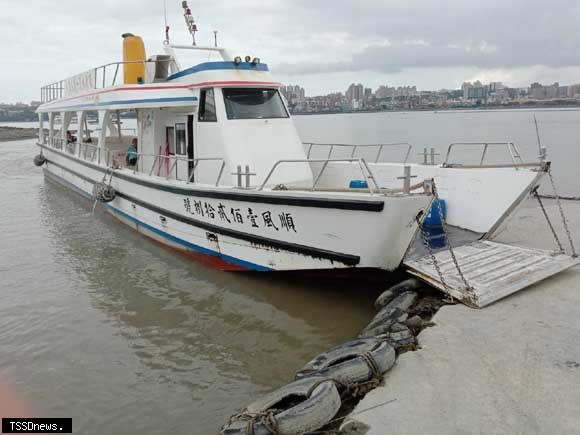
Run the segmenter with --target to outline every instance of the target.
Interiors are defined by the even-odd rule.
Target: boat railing
[[[69,94],[74,95],[75,91],[79,90],[85,91],[93,89],[100,89],[114,86],[120,84],[122,72],[120,67],[129,64],[143,64],[163,62],[174,62],[173,58],[168,59],[162,59],[139,61],[127,61],[113,62],[90,69],[84,72],[66,79],[55,82],[45,86],[41,87],[41,102],[46,103],[67,97]]]
[[[100,162],[101,148],[94,144],[85,142],[80,142],[82,143],[78,143],[78,156],[84,160],[92,162]]]
[[[302,144],[307,147],[307,158],[310,160],[313,149],[320,148],[328,148],[327,158],[331,159],[335,150],[339,149],[346,150],[350,149],[350,158],[354,159],[355,155],[358,150],[365,150],[376,149],[376,155],[374,159],[374,163],[378,163],[382,155],[385,148],[393,148],[397,147],[406,149],[405,155],[403,163],[407,163],[414,145],[405,142],[378,144],[338,144],[318,143],[306,142]]]
[[[71,142],[64,139],[57,138],[53,138],[50,140],[54,143],[50,144],[55,148],[86,161],[95,162],[100,162],[101,149],[98,146],[88,142]]]
[[[541,163],[525,163],[517,146],[512,142],[457,142],[449,145],[447,151],[445,159],[442,165],[444,167],[493,167],[516,167],[541,165]],[[465,165],[457,163],[450,163],[452,152],[458,148],[481,148],[481,153],[478,164],[469,165]],[[488,152],[491,147],[504,148],[507,152],[511,160],[511,164],[497,164],[486,164],[486,159],[488,155]]]
[[[52,147],[59,150],[63,150],[66,140],[65,140],[61,138],[53,137],[49,137],[51,138],[47,138],[47,143]]]
[[[322,176],[329,164],[342,163],[358,163],[363,178],[367,184],[368,187],[371,194],[378,193],[381,191],[376,179],[364,158],[351,158],[349,159],[300,159],[280,160],[275,163],[266,177],[260,186],[257,190],[262,191],[269,182],[277,168],[285,164],[301,164],[322,163],[321,169],[317,176],[314,178],[312,186],[310,188],[311,191],[316,191],[318,185]]]
[[[225,159],[217,157],[198,158],[190,159],[186,157],[173,155],[138,154],[135,165],[130,168],[134,173],[141,172],[153,176],[157,167],[159,176],[162,172],[161,169],[165,167],[165,179],[175,179],[185,181],[189,184],[194,182],[196,171],[200,163],[209,162],[219,163],[219,168],[217,172],[217,177],[214,185],[219,187],[226,165]],[[179,167],[178,162],[183,162],[187,164],[187,176],[179,178]],[[115,165],[109,154],[107,161],[107,165]],[[150,167],[145,164],[145,159],[152,159],[153,161]],[[122,153],[125,158],[128,153]],[[118,151],[115,155],[119,156]]]

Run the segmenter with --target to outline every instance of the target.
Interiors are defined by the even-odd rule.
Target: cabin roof
[[[266,64],[255,64],[243,62],[238,64],[231,61],[219,61],[202,63],[180,71],[159,82],[143,84],[123,84],[101,88],[95,80],[87,80],[88,85],[72,90],[70,83],[78,83],[74,77],[49,86],[57,89],[60,97],[49,100],[36,109],[38,113],[47,112],[91,110],[126,110],[140,108],[191,107],[197,103],[196,89],[207,87],[279,87],[281,84],[273,81]],[[83,73],[78,76],[87,75]]]

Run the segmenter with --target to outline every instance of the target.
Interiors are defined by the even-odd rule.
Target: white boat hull
[[[166,245],[182,250],[218,268],[226,270],[282,271],[368,268],[392,271],[399,267],[417,231],[416,217],[429,207],[432,197],[426,194],[389,196],[377,195],[372,196],[324,194],[319,192],[249,191],[227,187],[218,187],[181,184],[125,169],[115,171],[111,184],[117,192],[116,198],[106,206],[108,211],[136,230]],[[47,160],[46,175],[88,197],[92,197],[95,183],[103,180],[106,168],[79,159],[65,152],[43,146],[43,153]]]

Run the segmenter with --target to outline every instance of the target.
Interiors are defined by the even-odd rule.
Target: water
[[[260,395],[289,381],[296,370],[319,352],[357,335],[374,313],[371,304],[379,289],[359,283],[308,283],[214,271],[159,246],[102,213],[90,214],[91,205],[66,189],[44,180],[41,171],[33,166],[34,141],[0,143],[0,232],[0,393],[6,384],[39,416],[72,416],[75,433],[92,434],[214,434],[227,416]],[[416,153],[425,146],[438,146],[458,140],[512,140],[522,145],[524,155],[535,157],[537,148],[531,111],[513,112],[468,112],[404,113],[306,116],[296,118],[303,141],[371,143],[376,142],[408,141],[416,144]],[[579,195],[580,189],[576,168],[579,160],[580,111],[538,111],[543,142],[548,145],[562,192]]]
[[[0,143],[0,200],[3,208],[0,217],[0,396],[8,384],[36,415],[72,417],[75,434],[215,434],[227,416],[266,392],[289,381],[295,371],[316,354],[357,335],[373,314],[372,301],[376,293],[359,286],[309,284],[224,273],[206,268],[160,246],[133,232],[104,213],[90,214],[91,204],[65,189],[46,180],[30,160],[36,151],[33,141]]]

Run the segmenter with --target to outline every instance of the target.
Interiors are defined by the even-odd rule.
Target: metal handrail
[[[364,158],[360,158],[356,159],[300,159],[280,160],[275,163],[271,169],[263,182],[257,191],[262,191],[272,176],[275,171],[281,164],[292,163],[304,163],[308,164],[315,163],[323,163],[323,166],[320,172],[315,179],[311,188],[311,191],[315,191],[319,181],[323,173],[327,168],[329,163],[358,163],[363,177],[369,187],[370,194],[373,194],[380,191],[380,187],[378,186],[377,181]],[[371,187],[370,180],[375,187]]]
[[[110,86],[115,86],[119,71],[119,66],[127,64],[142,64],[162,62],[174,62],[175,58],[171,58],[167,59],[152,60],[136,61],[125,61],[113,62],[98,66],[77,74],[80,75],[93,72],[94,76],[94,86],[92,89],[104,88]],[[41,87],[41,102],[45,103],[63,98],[65,89],[66,91],[65,83],[69,80],[76,77],[76,75]],[[110,85],[107,86],[107,70],[115,66],[113,78]],[[102,70],[102,80],[99,80],[99,74]],[[101,87],[98,86],[102,83]]]
[[[186,181],[187,184],[192,183],[197,168],[200,162],[212,161],[217,162],[221,162],[215,186],[219,186],[225,169],[226,163],[224,158],[217,157],[213,158],[198,158],[190,159],[185,157],[174,155],[139,154],[137,156],[137,162],[135,166],[134,173],[136,173],[139,167],[139,164],[143,157],[152,157],[154,160],[149,171],[149,176],[153,176],[154,171],[160,160],[162,161],[166,160],[173,161],[167,173],[166,179],[170,178],[173,171],[176,167],[178,161],[181,161],[189,163],[193,163],[192,173],[188,177]],[[177,179],[177,172],[176,177]]]
[[[197,168],[200,162],[221,162],[215,184],[216,188],[220,184],[226,166],[226,162],[224,158],[217,157],[199,158],[190,159],[185,157],[173,155],[165,156],[166,155],[146,154],[139,153],[137,156],[137,162],[133,170],[134,175],[137,172],[143,157],[152,157],[154,160],[148,175],[152,176],[156,166],[160,159],[174,160],[168,172],[167,179],[170,178],[173,171],[176,167],[177,161],[183,161],[189,163],[193,163],[192,173],[187,177],[186,184],[192,183]],[[47,141],[50,146],[56,149],[62,149],[66,146],[66,151],[70,154],[77,155],[80,159],[100,162],[101,149],[98,145],[82,142],[67,142],[65,139],[52,137]],[[113,167],[112,155],[116,153],[127,156],[127,152],[121,152],[113,150],[106,150],[106,166]],[[87,150],[92,148],[92,158],[87,158]],[[75,148],[74,152],[70,152],[69,147],[71,146]],[[82,152],[84,147],[84,153]]]
[[[483,166],[487,155],[488,150],[490,146],[497,146],[506,147],[510,155],[513,165],[520,165],[524,163],[518,148],[513,142],[457,142],[449,145],[445,159],[442,165],[443,167],[447,167],[450,165],[449,160],[453,149],[460,146],[479,146],[483,148],[480,161],[479,166]]]
[[[378,163],[382,154],[384,148],[386,147],[407,146],[407,151],[403,163],[407,163],[414,145],[404,142],[380,144],[328,144],[320,143],[306,142],[302,144],[308,146],[307,158],[310,159],[311,154],[313,147],[329,147],[329,152],[327,158],[331,159],[335,147],[342,148],[352,148],[351,157],[353,159],[356,152],[359,148],[378,148],[378,150],[374,163]]]

